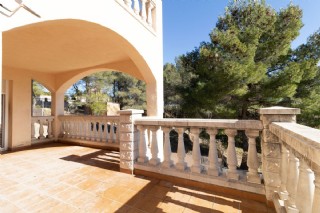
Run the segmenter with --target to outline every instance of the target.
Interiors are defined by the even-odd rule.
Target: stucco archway
[[[122,71],[146,82],[147,86],[147,99],[148,115],[153,116],[162,116],[162,103],[163,99],[162,78],[162,73],[154,69],[154,65],[148,53],[152,54],[152,50],[149,52],[139,52],[135,45],[131,43],[122,35],[102,25],[88,21],[71,19],[63,19],[61,20],[54,20],[36,23],[19,27],[3,32],[3,79],[10,80],[13,82],[12,89],[11,105],[13,106],[12,111],[16,111],[20,106],[26,106],[25,109],[19,112],[12,113],[12,124],[18,132],[23,130],[24,133],[17,135],[13,134],[13,141],[26,141],[30,136],[30,113],[25,113],[31,110],[30,94],[31,90],[27,87],[33,78],[42,83],[52,90],[53,107],[52,110],[54,116],[58,116],[63,114],[63,100],[65,88],[69,83],[75,79],[103,69]],[[25,120],[25,123],[18,122],[22,119]]]

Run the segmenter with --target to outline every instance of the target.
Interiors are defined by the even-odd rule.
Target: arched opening
[[[120,109],[137,109],[146,110],[146,84],[141,80],[135,78],[125,73],[114,71],[102,71],[87,76],[74,83],[65,93],[65,114],[94,115],[98,116],[107,115],[117,115]]]
[[[37,143],[42,141],[53,137],[52,129],[52,125],[53,119],[51,110],[52,96],[50,91],[43,85],[37,81],[32,79],[31,84],[32,98],[31,96],[32,102],[31,100],[32,105],[31,110],[32,108],[31,116],[32,114],[31,125],[31,137],[32,143]]]
[[[51,116],[51,107],[52,99],[51,92],[44,86],[40,83],[34,80],[32,80],[32,116]]]

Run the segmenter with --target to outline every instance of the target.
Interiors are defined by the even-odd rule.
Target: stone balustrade
[[[282,122],[273,122],[269,127],[270,132],[277,138],[281,146],[280,182],[280,186],[274,196],[273,200],[278,212],[311,212],[316,213],[320,212],[320,134],[320,130],[315,129],[294,123]]]
[[[60,140],[68,141],[73,142],[78,142],[83,144],[87,143],[88,144],[96,145],[107,144],[110,146],[119,147],[120,134],[119,129],[119,116],[58,116],[61,123]]]
[[[262,122],[255,120],[220,120],[198,119],[161,119],[144,118],[135,120],[135,125],[140,132],[138,152],[137,158],[134,167],[135,169],[147,171],[201,182],[230,187],[236,189],[262,194],[265,194],[264,189],[261,183],[261,176],[258,170],[259,164],[256,146],[256,139],[262,129]],[[239,130],[244,130],[249,142],[247,165],[248,164],[249,171],[238,169],[238,158],[234,140]],[[219,130],[223,130],[228,139],[228,144],[226,152],[227,162],[227,168],[222,168],[221,161],[218,157],[217,143],[216,138]],[[204,130],[210,135],[208,156],[202,156],[200,148],[200,132]],[[186,152],[184,137],[185,131],[188,131],[192,141],[192,154]],[[178,134],[177,145],[177,153],[173,153],[171,146],[173,142],[170,138],[170,131],[174,131]],[[207,164],[203,163],[207,160]]]
[[[156,13],[156,4],[155,0],[116,0],[119,4],[123,6],[126,10],[140,21],[145,25],[149,27],[155,31],[156,29],[156,19],[155,21]]]
[[[31,141],[33,144],[36,143],[47,141],[51,141],[54,139],[52,127],[53,125],[54,117],[52,116],[33,116],[31,120]]]

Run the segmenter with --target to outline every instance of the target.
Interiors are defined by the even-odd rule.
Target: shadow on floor
[[[119,162],[120,164],[119,152],[115,151],[101,150],[95,152],[81,156],[75,155],[71,155],[61,158],[63,160],[75,162],[100,168],[105,169],[106,169],[118,172],[120,171],[120,169]]]

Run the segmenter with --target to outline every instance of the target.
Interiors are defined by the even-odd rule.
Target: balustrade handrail
[[[57,117],[61,120],[74,119],[81,119],[86,120],[90,119],[95,120],[103,119],[104,121],[105,119],[112,120],[119,120],[120,118],[120,116],[119,115],[105,116],[100,116],[84,115],[62,115]]]
[[[226,119],[172,119],[168,118],[164,119],[150,118],[141,118],[135,120],[135,124],[137,125],[160,126],[164,126],[162,127],[169,126],[189,127],[210,128],[233,129],[244,130],[262,130],[263,128],[262,122],[258,120],[248,120]]]
[[[32,116],[31,119],[34,120],[43,120],[48,119],[51,118],[49,119],[54,119],[54,116]]]
[[[316,129],[306,126],[295,123],[275,122],[269,126],[270,131],[279,138],[282,142],[286,144],[301,156],[302,156],[309,161],[316,164],[320,167],[320,155],[319,157],[320,149],[320,130]]]

